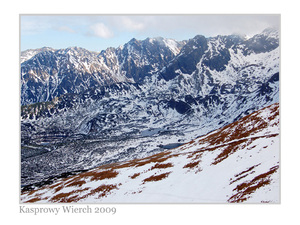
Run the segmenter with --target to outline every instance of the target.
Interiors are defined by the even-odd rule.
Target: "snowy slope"
[[[118,203],[215,203],[237,202],[258,203],[280,203],[279,193],[280,191],[279,178],[279,104],[275,103],[224,127],[209,133],[179,147],[172,149],[144,158],[123,162],[104,165],[92,170],[67,178],[58,180],[54,183],[35,190],[22,192],[21,202],[37,202],[41,203],[56,202],[99,203],[101,202]]]

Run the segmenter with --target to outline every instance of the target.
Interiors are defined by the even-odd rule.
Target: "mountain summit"
[[[108,48],[100,53],[92,52],[82,48],[75,47],[57,50],[46,48],[21,52],[21,105],[39,102],[50,101],[54,98],[67,93],[78,94],[91,88],[95,88],[125,82],[142,84],[146,76],[147,77],[158,74],[164,79],[168,81],[181,74],[193,75],[201,72],[210,73],[214,70],[218,72],[224,71],[227,67],[231,67],[230,63],[242,53],[244,58],[249,58],[250,54],[267,53],[279,47],[279,38],[278,31],[273,29],[266,29],[260,34],[254,36],[247,40],[235,35],[224,36],[220,36],[209,38],[199,35],[187,41],[183,41],[179,42],[172,39],[166,39],[161,37],[155,38],[150,38],[140,41],[134,38],[124,45],[117,48]],[[247,66],[245,61],[243,66]]]

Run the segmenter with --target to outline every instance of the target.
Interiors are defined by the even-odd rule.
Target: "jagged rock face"
[[[133,39],[123,46],[116,48],[109,48],[101,52],[100,54],[76,47],[54,51],[50,50],[36,51],[34,56],[21,64],[21,105],[25,104],[48,101],[67,93],[77,94],[88,89],[125,82],[138,83],[142,81],[145,76],[149,76],[161,70],[179,51],[183,44],[170,39],[157,38],[153,39],[148,39],[140,41]]]
[[[249,54],[254,53],[259,54],[257,53],[269,52],[275,49],[279,46],[279,36],[278,32],[274,32],[274,30],[272,29],[266,29],[260,34],[255,35],[253,38],[252,38],[246,41],[245,42],[246,50],[245,48],[244,54]]]
[[[175,59],[171,61],[169,65],[164,68],[161,74],[162,77],[167,81],[172,79],[177,76],[179,71],[186,74],[191,74],[196,70],[196,66],[199,61],[208,47],[207,43],[207,39],[203,36],[199,35],[188,41],[186,45],[185,44],[180,53]]]
[[[62,50],[41,52],[25,62],[21,66],[21,104],[49,101],[64,94],[70,94],[79,93],[90,88],[113,84],[121,82],[129,81],[126,77],[117,73],[118,71],[112,66],[108,68],[102,57],[97,54],[84,49],[75,47]]]
[[[21,64],[21,105],[22,184],[28,184],[40,181],[44,178],[70,171],[88,169],[103,164],[137,158],[163,151],[165,146],[176,143],[184,143],[242,118],[252,112],[279,101],[279,36],[277,30],[265,30],[264,32],[248,39],[235,35],[206,38],[200,35],[183,42],[160,38],[148,39],[141,41],[134,39],[119,48],[109,48],[99,54],[75,47],[62,50],[40,52],[30,59]]]
[[[117,49],[117,53],[119,57],[119,61],[122,62],[121,66],[121,70],[125,73],[128,78],[132,78],[136,83],[143,81],[144,77],[149,76],[159,71],[170,62],[179,51],[182,44],[173,40],[168,39],[158,38],[153,39],[147,38],[146,40],[140,41],[133,39],[123,46],[125,47]]]

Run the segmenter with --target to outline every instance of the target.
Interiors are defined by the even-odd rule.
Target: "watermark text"
[[[116,207],[108,207],[102,206],[104,207],[85,205],[87,206],[70,206],[50,207],[40,207],[34,206],[36,207],[23,206],[19,206],[19,213],[22,214],[40,215],[41,214],[50,214],[57,215],[62,213],[67,214],[93,214],[91,213],[98,214],[108,214],[115,215],[117,211]]]

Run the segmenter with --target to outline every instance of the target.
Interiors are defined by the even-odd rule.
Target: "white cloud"
[[[21,23],[21,27],[22,33],[26,35],[27,34],[35,34],[44,30],[50,29],[52,27],[48,24],[44,23],[44,21],[32,19],[30,18],[22,17]]]
[[[110,38],[114,36],[113,32],[104,24],[102,23],[97,23],[90,26],[91,33],[90,34],[98,37],[105,38]]]
[[[122,16],[113,16],[107,17],[108,21],[112,21],[112,24],[121,31],[128,31],[132,32],[137,31],[143,31],[134,35],[140,34],[145,36],[161,36],[173,38],[180,40],[183,40],[180,38],[192,38],[194,35],[201,34],[205,36],[226,35],[234,33],[242,33],[252,35],[260,32],[264,29],[268,27],[278,26],[280,17],[277,15],[253,14],[208,14],[198,15],[144,15]]]
[[[61,26],[57,28],[57,30],[70,33],[75,33],[75,31],[71,28],[67,26]]]
[[[143,30],[145,28],[145,24],[141,22],[136,21],[128,17],[122,17],[121,20],[120,20],[123,26],[126,30],[132,31],[136,31]]]

